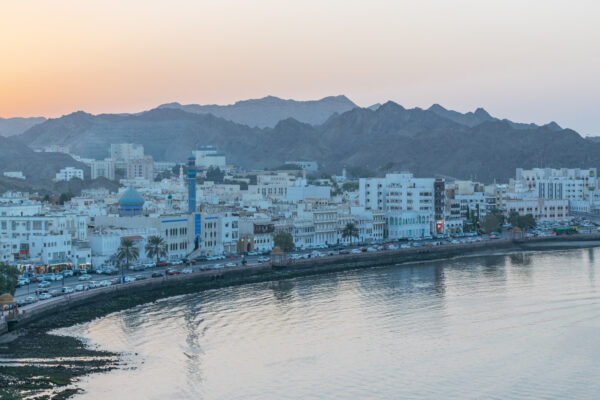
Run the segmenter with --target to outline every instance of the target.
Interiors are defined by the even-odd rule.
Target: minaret
[[[195,162],[196,160],[194,155],[191,155],[188,159],[188,170],[187,174],[188,186],[188,213],[191,214],[196,212],[196,167]]]
[[[182,186],[184,186],[184,180],[183,165],[180,165],[179,176],[179,184]]]

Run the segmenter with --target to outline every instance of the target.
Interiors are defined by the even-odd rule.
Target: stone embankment
[[[512,240],[498,240],[452,245],[426,246],[402,249],[333,256],[293,261],[289,260],[279,265],[263,264],[197,272],[158,278],[152,278],[85,291],[61,296],[22,307],[20,317],[14,328],[26,326],[32,322],[57,313],[65,313],[71,309],[93,304],[98,309],[98,303],[117,298],[125,298],[136,296],[140,302],[154,300],[158,297],[165,297],[208,289],[241,284],[283,279],[338,271],[462,257],[524,251],[600,246],[600,234]],[[7,332],[6,323],[0,319],[0,334]],[[105,312],[115,311],[110,309]]]

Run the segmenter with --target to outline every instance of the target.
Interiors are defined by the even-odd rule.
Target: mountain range
[[[7,137],[17,135],[22,133],[33,126],[43,122],[47,119],[43,117],[39,117],[25,118],[18,117],[16,118],[0,118],[0,136]]]
[[[231,105],[199,105],[195,104],[183,105],[176,102],[161,105],[157,108],[177,109],[197,114],[210,114],[234,122],[252,127],[273,127],[280,121],[291,117],[298,121],[313,125],[321,124],[333,115],[342,113],[357,107],[354,103],[344,95],[326,97],[320,100],[308,101],[285,100],[272,96],[256,99],[239,101]]]
[[[522,124],[493,117],[483,109],[464,114],[435,105],[427,109],[407,109],[393,102],[366,108],[357,107],[339,96],[331,99],[338,99],[350,108],[345,111],[335,111],[327,107],[318,119],[324,122],[309,123],[298,119],[288,116],[267,127],[250,126],[204,112],[197,113],[179,107],[163,106],[138,114],[109,114],[93,115],[83,112],[77,112],[33,126],[15,139],[33,148],[40,148],[54,144],[68,146],[73,153],[89,158],[102,159],[108,156],[109,143],[132,142],[143,144],[145,151],[157,160],[184,161],[194,148],[203,145],[214,145],[227,154],[228,162],[252,169],[277,166],[288,160],[306,159],[318,161],[325,172],[339,173],[342,166],[366,168],[374,172],[389,170],[408,170],[419,176],[444,176],[490,182],[494,180],[504,181],[513,176],[517,167],[600,167],[600,144],[583,138],[575,132],[552,123],[546,125]],[[271,122],[292,111],[288,111],[275,118],[268,99],[240,103],[254,103],[255,121]],[[256,104],[264,104],[264,114]]]

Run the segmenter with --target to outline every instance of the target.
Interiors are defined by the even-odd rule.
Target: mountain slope
[[[100,159],[106,157],[109,143],[132,142],[143,144],[146,152],[157,160],[184,161],[194,148],[203,145],[214,145],[227,154],[228,162],[251,169],[277,166],[285,161],[297,159],[317,160],[328,172],[338,172],[343,165],[366,167],[379,172],[379,167],[392,163],[396,169],[407,169],[421,176],[443,175],[489,182],[495,180],[504,181],[513,176],[517,167],[600,167],[600,144],[580,137],[576,132],[551,125],[539,126],[531,125],[515,127],[512,123],[496,119],[481,111],[466,115],[448,118],[433,110],[407,109],[393,102],[387,102],[375,110],[358,108],[331,117],[323,124],[316,126],[290,118],[279,121],[273,128],[254,128],[228,121],[210,114],[194,114],[177,109],[161,108],[135,115],[92,115],[79,112],[37,125],[18,137],[21,142],[35,148],[55,144],[69,146],[71,151],[82,156]],[[486,120],[475,123],[477,118]]]
[[[43,117],[22,118],[18,117],[19,118],[0,118],[0,136],[5,137],[13,136],[20,134],[24,132],[33,126],[43,122],[47,119]]]
[[[253,127],[274,127],[280,121],[290,118],[312,125],[317,125],[323,123],[334,114],[339,114],[358,107],[344,95],[326,97],[320,100],[306,101],[286,100],[271,96],[258,99],[239,101],[231,105],[199,105],[195,104],[183,105],[176,103],[163,104],[157,108],[177,109],[198,114],[212,114],[230,121]]]

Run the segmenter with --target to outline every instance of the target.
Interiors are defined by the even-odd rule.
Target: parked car
[[[88,285],[89,288],[91,289],[100,287],[100,285],[98,281],[90,281]]]
[[[359,249],[353,249],[349,252],[352,254],[360,254],[363,252]]]
[[[257,256],[258,254],[258,253],[254,251],[250,251],[249,253],[248,251],[248,256]]]
[[[81,275],[78,279],[80,281],[86,281],[91,279],[91,276],[87,274],[83,274],[85,275]]]
[[[290,257],[290,259],[294,260],[298,260],[302,258],[299,254],[291,254]]]
[[[62,289],[62,293],[67,294],[73,293],[74,291],[75,290],[71,287],[63,287]]]
[[[156,263],[156,267],[164,267],[168,266],[168,263],[164,261],[161,261]]]
[[[222,264],[215,264],[210,268],[213,269],[220,269],[224,268],[224,265]]]
[[[237,265],[236,263],[230,262],[231,263],[226,263],[225,266],[228,267],[236,267]]]
[[[65,278],[68,277],[72,277],[74,276],[74,272],[71,270],[66,270],[62,272],[62,274]]]
[[[184,274],[191,274],[193,272],[192,268],[185,268],[183,269],[182,269],[181,273]]]
[[[169,268],[166,270],[166,274],[169,275],[177,275],[181,273],[181,272],[173,268]]]
[[[265,262],[269,262],[270,260],[270,258],[269,257],[261,256],[262,257],[258,257],[258,262],[263,263]]]
[[[75,291],[84,291],[88,289],[88,286],[81,284],[75,286]]]
[[[156,266],[156,263],[152,262],[147,262],[149,263],[145,263],[142,265],[146,268],[152,268]]]
[[[32,296],[29,296],[25,298],[25,300],[27,304],[31,304],[37,302],[38,299],[36,297]]]
[[[62,290],[57,289],[53,289],[48,292],[52,297],[57,297],[63,294]]]
[[[163,277],[163,274],[159,272],[153,272],[151,276],[152,278],[156,278]]]
[[[175,265],[183,265],[183,261],[181,260],[177,260],[175,261],[174,261],[170,264]]]
[[[125,276],[124,278],[124,282],[126,283],[133,282],[137,279],[136,278],[132,276]]]
[[[111,286],[112,283],[108,280],[104,280],[100,282],[99,281],[99,286],[102,287],[107,287]]]
[[[139,274],[141,275],[136,275],[135,277],[136,281],[147,279],[148,278],[144,275],[143,275]]]
[[[377,252],[377,248],[371,247],[369,247],[365,250],[368,252]]]
[[[41,282],[38,286],[38,288],[44,289],[50,287],[51,285],[52,284],[48,281],[45,281]]]
[[[47,293],[41,293],[38,297],[39,300],[44,300],[49,299],[53,297],[51,294]]]

